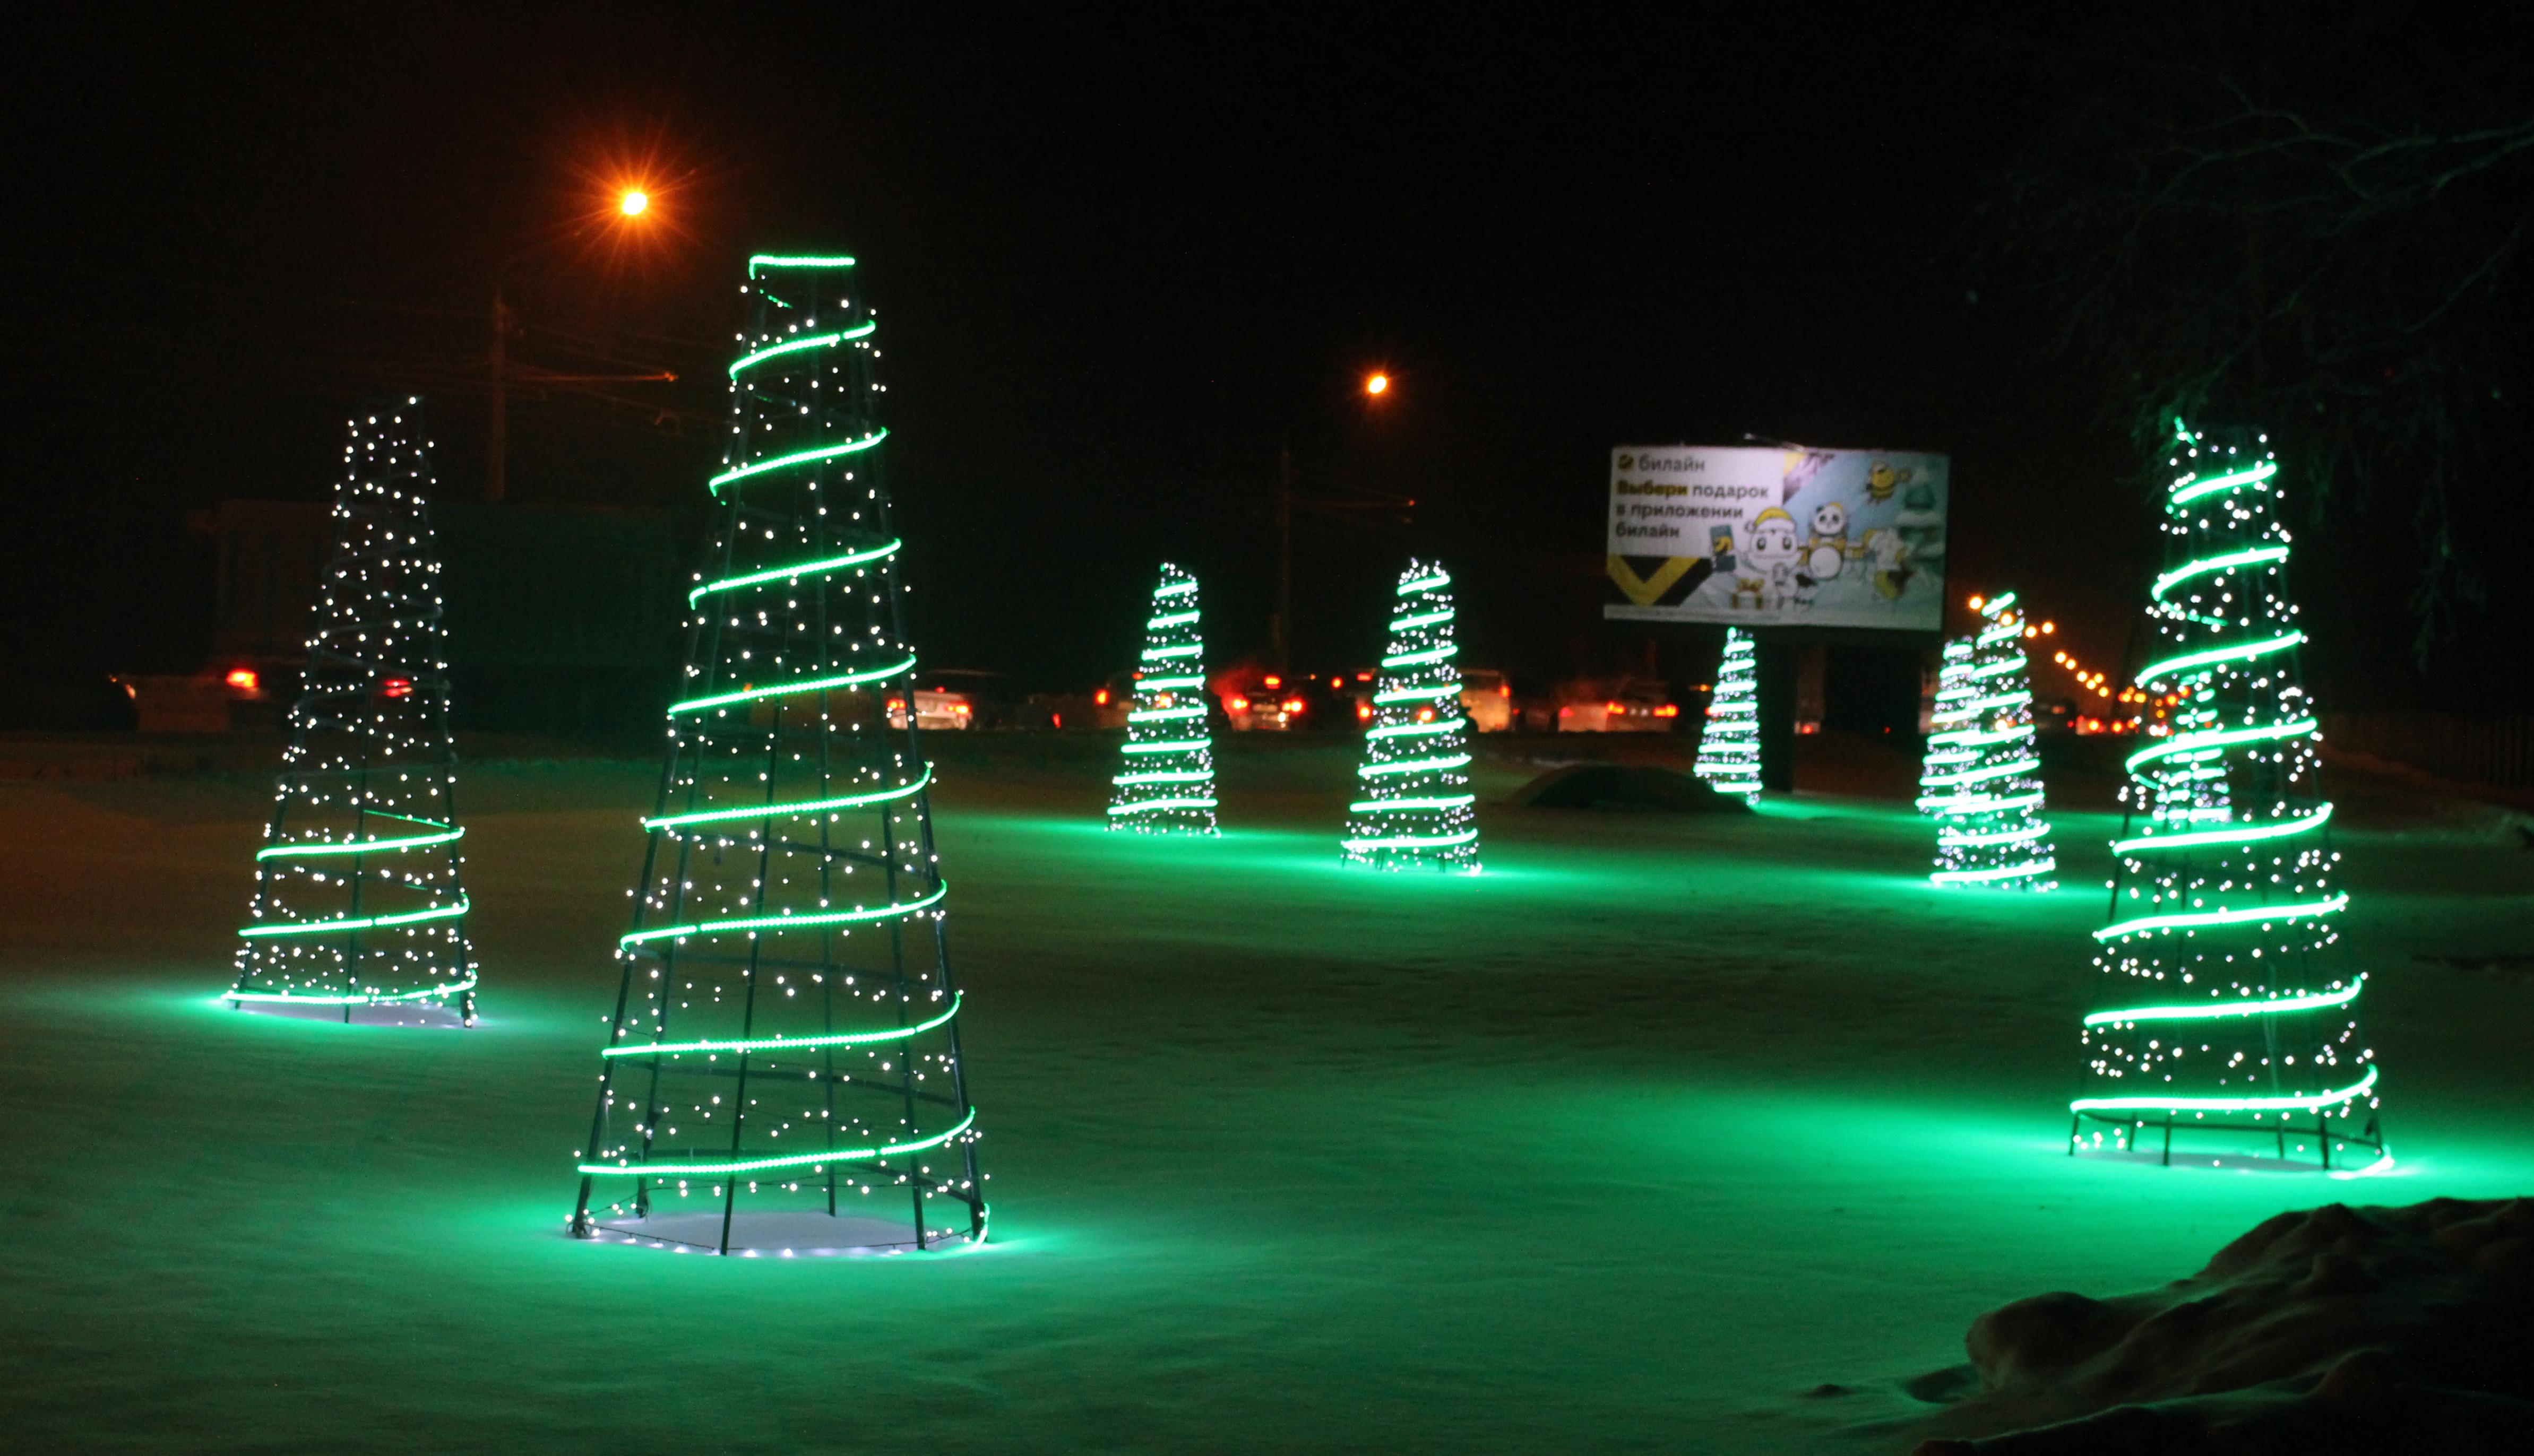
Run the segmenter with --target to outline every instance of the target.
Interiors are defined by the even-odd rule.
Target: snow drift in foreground
[[[2329,1206],[2271,1217],[2221,1250],[2202,1272],[2158,1290],[2102,1300],[2059,1292],[2019,1301],[1980,1316],[1969,1329],[1963,1399],[1928,1424],[1917,1456],[2062,1456],[2066,1453],[2296,1453],[2517,1450],[2534,1422],[2534,1199],[2441,1199],[2404,1207]]]

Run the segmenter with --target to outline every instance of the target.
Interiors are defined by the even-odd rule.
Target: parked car
[[[1002,674],[978,670],[936,669],[920,674],[912,694],[916,728],[932,731],[1014,727],[1020,722],[1021,704],[1009,693]],[[892,728],[905,726],[907,697],[893,693],[884,704]]]
[[[1214,689],[1234,731],[1292,731],[1302,726],[1302,719],[1310,716],[1310,699],[1302,695],[1302,683],[1282,673],[1238,673]]]
[[[1677,728],[1681,711],[1662,682],[1631,677],[1599,696],[1570,695],[1557,709],[1556,730],[1562,732],[1670,732]]]

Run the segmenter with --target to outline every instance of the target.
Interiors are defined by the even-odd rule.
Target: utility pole
[[[1290,650],[1292,622],[1294,474],[1291,445],[1280,446],[1277,517],[1279,551],[1277,611],[1271,621],[1271,649],[1280,673],[1290,674],[1292,668]]]
[[[511,312],[497,283],[492,306],[492,331],[490,351],[491,402],[488,435],[488,464],[486,498],[491,504],[504,501],[507,492],[507,375],[506,366],[507,336],[511,329]]]

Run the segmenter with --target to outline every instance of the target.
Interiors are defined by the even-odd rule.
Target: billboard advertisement
[[[1949,456],[1919,452],[1765,446],[1672,446],[1618,447],[1611,455],[1605,620],[1720,623],[1747,627],[1803,626],[1937,631],[1942,621]]]

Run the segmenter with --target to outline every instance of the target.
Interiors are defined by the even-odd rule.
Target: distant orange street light
[[[649,202],[648,194],[637,189],[626,191],[619,200],[619,209],[622,214],[629,217],[640,214],[647,208]]]
[[[1384,394],[1390,386],[1390,378],[1384,373],[1375,372],[1366,378],[1363,384],[1364,392],[1369,396],[1378,396]]]

